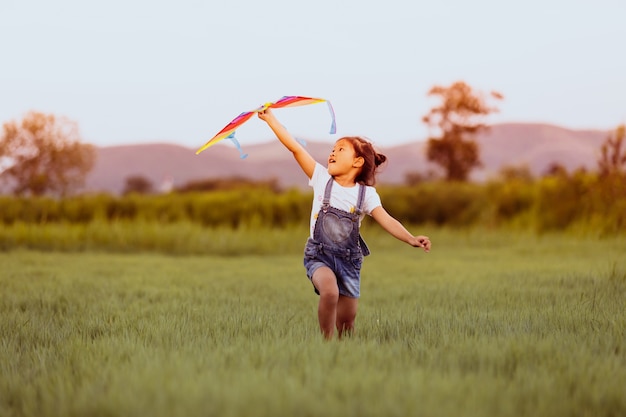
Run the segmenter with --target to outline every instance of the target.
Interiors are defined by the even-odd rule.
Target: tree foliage
[[[134,175],[126,178],[125,182],[125,186],[123,192],[124,195],[133,193],[142,194],[149,194],[154,191],[154,187],[152,181],[145,177],[141,175]]]
[[[433,107],[422,119],[436,135],[430,137],[427,144],[427,159],[441,166],[445,172],[445,179],[451,181],[466,181],[472,169],[481,165],[478,145],[473,139],[476,134],[488,128],[483,119],[498,109],[488,104],[486,94],[474,91],[469,85],[459,80],[447,87],[443,86],[434,86],[427,95],[439,97],[441,101],[440,105]],[[503,99],[502,95],[497,92],[490,92],[489,97],[493,99]]]
[[[47,194],[64,196],[84,184],[85,177],[95,163],[95,149],[90,145],[81,143],[77,125],[70,120],[39,112],[29,112],[21,122],[12,121],[3,124],[3,133],[0,139],[0,178],[6,182],[16,195],[33,195],[37,196]]]
[[[280,190],[278,179],[274,178],[266,180],[254,180],[242,177],[236,177],[209,178],[205,179],[193,180],[175,188],[175,191],[180,193],[197,192],[218,191],[244,189],[267,189],[278,193]]]

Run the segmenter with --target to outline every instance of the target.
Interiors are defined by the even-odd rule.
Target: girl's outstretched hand
[[[411,243],[413,247],[422,247],[425,252],[429,252],[431,248],[431,243],[428,237],[426,236],[418,235],[420,236],[415,236]]]

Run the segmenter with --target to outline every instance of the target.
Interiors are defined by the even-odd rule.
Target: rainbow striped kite
[[[330,133],[335,135],[336,131],[335,115],[331,103],[327,100],[323,99],[298,96],[285,96],[275,102],[269,102],[251,111],[241,113],[205,144],[195,152],[198,154],[215,144],[224,139],[231,139],[239,151],[242,159],[248,156],[244,154],[239,143],[234,135],[237,128],[238,128],[252,117],[256,113],[263,111],[268,108],[277,108],[292,107],[326,102],[328,106],[332,119]]]

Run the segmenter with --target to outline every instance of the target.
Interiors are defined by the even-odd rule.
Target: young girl
[[[325,338],[332,339],[336,326],[339,337],[353,330],[360,293],[360,273],[363,257],[369,255],[369,251],[359,232],[360,223],[366,214],[370,215],[391,235],[415,247],[421,247],[428,253],[432,245],[428,237],[413,235],[384,209],[374,187],[376,168],[386,160],[385,156],[376,152],[370,142],[358,137],[345,137],[338,140],[329,156],[327,168],[316,162],[303,146],[280,124],[269,108],[258,113],[258,117],[266,122],[285,147],[292,152],[296,160],[309,179],[309,184],[315,190],[310,223],[310,236],[307,241],[304,253],[304,266],[317,294],[319,294],[318,317],[320,328]]]

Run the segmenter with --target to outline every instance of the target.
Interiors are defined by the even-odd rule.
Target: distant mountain
[[[128,177],[141,176],[152,182],[156,188],[170,182],[176,187],[193,180],[226,177],[239,177],[258,180],[277,179],[282,187],[306,187],[307,180],[291,156],[276,139],[266,143],[243,146],[249,157],[240,160],[238,151],[226,141],[198,155],[193,149],[173,144],[145,144],[103,147],[97,149],[97,161],[86,182],[87,191],[121,193]],[[473,180],[483,180],[496,174],[502,167],[526,165],[536,175],[541,174],[555,161],[571,171],[582,166],[589,169],[595,168],[601,145],[606,139],[608,132],[595,130],[573,130],[545,124],[498,124],[476,138],[481,150],[482,168],[473,172]],[[416,141],[409,144],[391,147],[380,147],[379,151],[385,154],[389,161],[378,176],[378,183],[398,184],[404,182],[406,174],[410,172],[424,172],[435,167],[425,160],[425,141]],[[316,159],[324,164],[332,147],[330,143],[309,142],[306,147]]]

